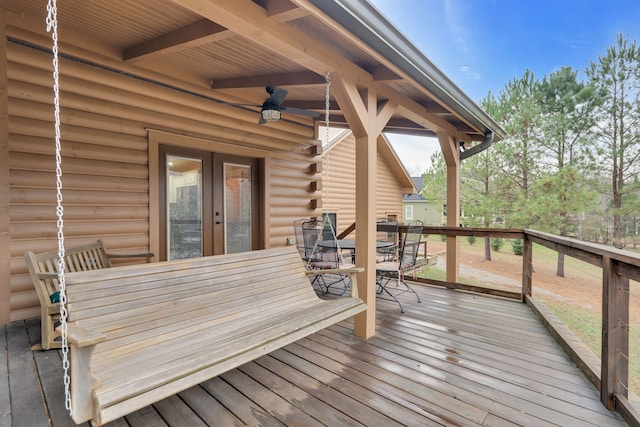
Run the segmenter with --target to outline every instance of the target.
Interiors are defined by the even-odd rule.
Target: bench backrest
[[[50,296],[59,289],[57,276],[58,266],[58,250],[35,254],[31,251],[25,252],[25,260],[31,277],[42,305],[44,303],[51,304]],[[75,272],[105,269],[111,267],[110,261],[106,254],[104,244],[102,240],[97,241],[86,245],[65,249],[65,264],[66,272]]]
[[[119,267],[98,272],[82,272],[69,274],[66,278],[69,316],[69,322],[77,322],[86,328],[99,331],[106,335],[110,341],[109,347],[113,350],[119,336],[124,346],[133,329],[153,328],[162,333],[180,333],[181,328],[210,328],[244,316],[254,316],[283,304],[303,304],[318,301],[317,297],[310,284],[303,264],[295,247],[289,247],[191,259]],[[191,324],[190,319],[198,318],[198,325]]]

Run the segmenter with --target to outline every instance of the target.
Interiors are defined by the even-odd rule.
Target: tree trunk
[[[556,275],[560,277],[565,277],[564,269],[565,263],[564,264],[565,254],[559,250],[557,260],[557,268]]]
[[[618,249],[623,249],[625,245],[623,244],[621,231],[622,225],[620,210],[622,203],[622,197],[618,191],[614,195],[614,203],[613,224],[613,246]]]
[[[485,250],[485,254],[484,259],[487,261],[491,261],[491,254],[490,239],[489,237],[485,237],[484,242],[486,243],[484,244]]]
[[[557,268],[556,275],[560,277],[565,277],[564,262],[565,259],[564,252],[558,250],[557,263]],[[560,236],[567,236],[567,214],[568,213],[564,212],[560,215],[562,216],[562,220],[559,232]]]

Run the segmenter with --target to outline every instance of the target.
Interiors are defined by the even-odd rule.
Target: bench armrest
[[[67,335],[70,346],[71,357],[70,358],[71,375],[70,379],[71,393],[71,405],[73,409],[72,418],[78,425],[88,420],[93,416],[92,407],[92,393],[99,383],[92,371],[92,357],[98,343],[106,341],[107,337],[101,333],[76,326],[73,324],[67,324]],[[58,335],[62,335],[61,326],[58,326],[55,330]]]
[[[67,335],[69,343],[78,348],[81,348],[95,345],[106,340],[107,338],[104,334],[91,330],[76,326],[72,324],[67,324]],[[56,329],[57,336],[61,336],[62,333],[60,325]]]
[[[56,272],[41,272],[36,274],[38,278],[39,279],[43,280],[56,279],[58,278],[58,273]]]
[[[146,258],[148,263],[150,262],[151,258],[155,256],[153,252],[147,252],[143,253],[123,254],[105,253],[105,255],[109,258],[121,258],[119,259],[126,258]]]
[[[323,269],[305,271],[306,275],[331,274],[349,274],[349,279],[351,283],[351,289],[350,296],[354,298],[358,298],[358,291],[357,286],[356,273],[364,272],[366,270],[361,267],[354,267],[350,268]]]

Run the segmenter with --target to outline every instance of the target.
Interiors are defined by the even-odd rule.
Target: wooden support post
[[[9,165],[9,138],[8,121],[9,117],[8,104],[8,93],[7,58],[8,50],[7,45],[6,16],[0,9],[0,251],[3,255],[0,259],[0,324],[7,324],[11,321],[10,297],[11,293],[10,280],[11,275],[10,266],[10,246],[9,241],[10,219],[9,210],[10,206]]]
[[[376,230],[375,226],[376,162],[376,136],[371,135],[363,137],[356,138],[356,186],[357,190],[356,195],[356,240],[358,248],[356,255],[356,267],[365,267],[365,272],[359,274],[365,277],[365,285],[359,288],[365,292],[360,294],[368,306],[368,310],[356,316],[354,330],[356,335],[363,338],[368,338],[375,335],[376,292],[375,281],[376,274],[375,265],[375,244]],[[365,251],[361,252],[360,247],[366,247]]]
[[[602,328],[601,383],[601,401],[610,410],[615,409],[615,403],[614,394],[618,394],[628,398],[629,350],[629,279],[618,275],[615,262],[609,256],[603,256],[603,263]]]
[[[441,146],[447,167],[447,212],[446,225],[449,227],[460,227],[460,160],[458,147],[453,137],[440,131],[437,135]],[[457,236],[448,236],[446,244],[446,280],[449,282],[458,282],[459,276],[459,240]]]
[[[357,267],[364,268],[364,272],[358,274],[359,294],[367,306],[367,310],[355,316],[354,331],[355,335],[364,338],[375,336],[376,300],[376,268],[375,264],[376,212],[377,138],[397,107],[395,102],[378,102],[374,87],[358,88],[355,82],[334,73],[332,79],[335,96],[355,137],[356,171],[355,177],[356,187],[356,237],[357,247],[355,263]]]
[[[529,238],[525,232],[523,239],[523,267],[522,288],[522,302],[526,302],[526,296],[532,297],[532,276],[533,272],[532,255],[532,242]]]

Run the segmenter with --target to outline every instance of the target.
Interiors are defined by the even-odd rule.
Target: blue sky
[[[528,68],[540,79],[563,66],[570,66],[581,71],[614,44],[618,33],[629,34],[631,39],[640,41],[640,1],[636,0],[370,0],[389,20],[441,70],[475,102],[479,103],[490,91],[497,95],[508,81],[522,76]],[[391,142],[411,174],[426,169],[430,152],[437,148],[437,141],[420,142],[413,138],[391,136]],[[426,155],[415,153],[421,147]],[[424,161],[416,160],[417,156]]]

